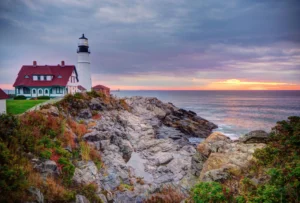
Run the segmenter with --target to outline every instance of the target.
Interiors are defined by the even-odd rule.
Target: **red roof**
[[[8,99],[9,97],[0,87],[0,99]]]
[[[13,86],[15,87],[18,86],[27,86],[31,87],[40,86],[46,87],[44,86],[66,86],[73,71],[75,70],[77,76],[76,68],[74,65],[70,65],[60,66],[61,65],[54,66],[50,66],[46,65],[42,66],[38,65],[37,66],[29,65],[23,65],[21,69],[18,74],[18,76]],[[52,75],[53,79],[50,81],[33,81],[33,75]],[[25,78],[26,74],[30,78]],[[61,75],[61,78],[57,77]],[[78,82],[78,77],[77,80]]]
[[[80,85],[76,87],[81,91],[85,91],[87,89]]]
[[[104,89],[109,90],[111,89],[107,87],[102,85],[97,85],[92,88],[92,89],[96,90],[100,89]]]

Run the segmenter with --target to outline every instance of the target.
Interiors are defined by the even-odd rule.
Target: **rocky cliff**
[[[93,93],[70,95],[54,105],[50,104],[44,107],[37,113],[32,112],[19,117],[26,127],[17,130],[26,132],[19,142],[23,143],[24,136],[29,137],[34,136],[37,140],[32,151],[29,145],[26,154],[34,168],[47,181],[50,175],[55,180],[62,178],[63,183],[71,192],[67,192],[53,200],[47,196],[47,190],[40,191],[37,184],[32,187],[30,194],[36,197],[37,201],[42,202],[44,191],[47,201],[57,201],[69,194],[68,200],[73,198],[77,202],[99,201],[106,202],[142,202],[158,191],[163,187],[171,185],[187,195],[191,187],[199,181],[226,181],[232,172],[240,171],[249,165],[255,149],[264,147],[264,143],[268,138],[268,134],[261,132],[253,132],[236,141],[232,141],[227,137],[217,132],[211,133],[217,126],[192,112],[177,108],[172,103],[164,103],[155,98],[135,97],[123,99],[109,98]],[[207,138],[198,147],[189,141],[190,137]],[[44,122],[35,124],[37,120]],[[45,188],[50,187],[48,181]],[[88,191],[95,191],[91,195]],[[43,151],[37,154],[37,150]]]

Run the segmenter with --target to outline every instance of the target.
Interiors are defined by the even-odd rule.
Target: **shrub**
[[[19,122],[17,118],[15,116],[11,115],[4,114],[0,114],[0,138],[4,141],[8,141],[12,138],[11,137],[15,135],[19,126]]]
[[[49,201],[46,202],[69,202],[73,200],[75,200],[75,192],[68,190],[60,184],[54,179],[50,177],[49,176],[46,180],[46,187],[44,191],[43,190],[45,198],[45,199]]]
[[[120,99],[119,102],[120,104],[125,110],[130,111],[130,107],[129,106],[126,102],[125,99]]]
[[[90,148],[89,144],[83,141],[80,142],[81,156],[82,160],[87,161],[89,161],[91,159],[90,156]]]
[[[220,183],[214,182],[201,182],[193,187],[192,192],[192,196],[193,200],[197,203],[216,202],[225,202],[229,194],[229,190],[228,189],[223,187]]]
[[[78,92],[74,94],[74,98],[79,99],[84,99],[83,95],[81,95],[83,94]]]
[[[186,197],[186,195],[179,189],[174,187],[168,186],[164,186],[166,187],[161,188],[159,192],[153,194],[143,202],[147,203],[179,203],[183,201]]]
[[[85,185],[83,185],[81,186],[79,191],[77,192],[80,194],[85,196],[90,202],[97,203],[102,203],[102,200],[98,197],[96,193],[97,193],[97,185],[93,183]]]
[[[26,97],[24,95],[21,95],[14,97],[14,100],[26,100]]]
[[[69,185],[71,182],[71,180],[73,176],[75,171],[75,167],[70,161],[70,160],[64,157],[62,157],[58,159],[58,163],[62,166],[63,177],[63,181],[67,184]]]
[[[45,150],[40,153],[40,157],[44,159],[50,159],[52,154],[53,153],[49,150]]]
[[[21,167],[17,164],[15,162],[17,158],[17,156],[16,155],[11,153],[10,151],[4,143],[0,142],[0,164],[1,162],[0,169],[0,198],[1,202],[5,202],[6,199],[11,201],[15,200],[19,200],[23,194],[24,190],[28,188],[28,182],[26,178],[26,171]]]
[[[40,96],[36,98],[39,100],[49,100],[51,98],[48,96]]]

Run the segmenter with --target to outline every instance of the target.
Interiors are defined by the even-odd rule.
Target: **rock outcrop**
[[[73,114],[76,119],[80,120],[85,119],[83,123],[90,124],[88,131],[81,138],[97,149],[101,154],[104,167],[99,171],[94,162],[77,162],[73,179],[74,183],[81,184],[95,183],[98,187],[97,195],[105,202],[141,202],[146,199],[148,195],[156,191],[164,185],[169,184],[183,188],[188,189],[200,180],[205,181],[223,181],[227,179],[232,171],[238,171],[247,166],[255,149],[263,147],[267,137],[265,133],[258,131],[252,132],[246,135],[238,141],[233,141],[221,133],[216,132],[212,133],[213,129],[217,128],[216,125],[198,116],[194,112],[180,109],[169,103],[164,103],[155,98],[133,97],[125,99],[126,104],[104,102],[97,98],[86,101],[77,101],[70,106],[84,106],[81,110]],[[196,147],[193,143],[189,142],[189,138],[207,138]],[[87,202],[83,196],[76,196],[76,202]],[[96,112],[101,114],[101,119],[91,119]],[[46,168],[56,171],[55,167],[48,163]],[[55,112],[55,108],[50,111]]]
[[[214,132],[203,142],[199,144],[197,148],[199,153],[205,157],[193,165],[200,166],[202,163],[202,167],[197,167],[201,169],[201,170],[194,172],[200,175],[200,180],[205,181],[217,181],[221,182],[225,180],[229,177],[230,173],[239,173],[242,169],[247,167],[253,157],[252,155],[256,149],[261,148],[266,145],[262,143],[244,143],[237,141],[233,141],[224,135],[218,132]]]
[[[267,143],[269,139],[269,134],[264,131],[260,130],[255,130],[257,131],[252,131],[244,135],[239,138],[239,141],[245,143]]]
[[[129,185],[135,189],[132,191],[120,192],[120,191],[113,193],[113,199],[122,202],[127,198],[127,202],[133,202],[137,199],[145,199],[145,191],[155,191],[163,185],[168,183],[177,184],[184,187],[189,187],[194,185],[190,183],[197,181],[197,177],[193,175],[192,164],[192,158],[196,151],[195,145],[191,144],[187,139],[191,137],[206,137],[218,126],[198,116],[193,112],[180,109],[169,103],[164,103],[155,98],[132,97],[125,100],[128,105],[129,111],[119,108],[107,108],[100,100],[94,99],[87,105],[92,109],[96,110],[101,110],[101,119],[97,121],[95,125],[89,129],[89,133],[85,134],[82,138],[102,152],[102,159],[106,168],[102,175],[99,175],[99,179],[95,179],[95,174],[84,178],[84,173],[81,168],[77,167],[75,171],[74,180],[79,183],[93,181],[99,181],[103,190],[108,191],[115,191],[123,185]],[[88,111],[86,109],[78,116],[89,118]],[[143,184],[139,184],[142,177]],[[91,174],[92,170],[87,173]]]

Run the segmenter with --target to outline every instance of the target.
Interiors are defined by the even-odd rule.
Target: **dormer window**
[[[58,78],[62,78],[61,74],[60,76],[59,74]]]
[[[27,75],[25,75],[25,78],[29,78],[29,76]]]

